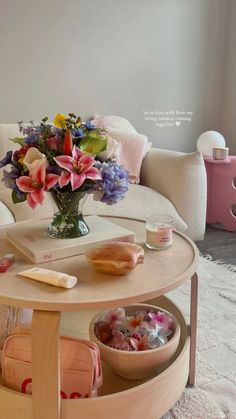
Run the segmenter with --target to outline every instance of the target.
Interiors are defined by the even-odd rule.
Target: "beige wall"
[[[236,155],[236,0],[230,0],[229,21],[229,32],[227,54],[227,58],[225,70],[225,74],[224,93],[222,111],[222,132],[225,137],[226,142],[230,149],[230,153]]]
[[[139,131],[148,135],[155,145],[160,147],[186,151],[195,150],[197,137],[207,129],[220,129],[222,98],[226,52],[229,0],[48,0],[0,0],[1,7],[0,20],[0,50],[1,54],[0,79],[0,122],[5,123],[31,119],[38,120],[45,115],[51,117],[58,112],[71,112],[80,113],[83,117],[95,114],[116,114],[125,116],[136,126]],[[160,128],[152,121],[145,120],[143,110],[162,112],[174,110],[193,113],[191,122],[183,122],[178,126]]]

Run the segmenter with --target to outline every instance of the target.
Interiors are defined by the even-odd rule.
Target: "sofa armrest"
[[[200,240],[204,237],[206,221],[206,205],[207,187],[206,172],[203,157],[198,151],[188,154],[179,152],[152,148],[146,156],[143,162],[141,172],[141,184],[149,187],[157,191],[162,194],[172,202],[179,214],[187,224],[186,234],[194,240]]]

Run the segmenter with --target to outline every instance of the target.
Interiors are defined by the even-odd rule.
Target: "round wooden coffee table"
[[[0,244],[2,253],[14,252],[16,256],[16,263],[8,272],[0,275],[0,303],[20,307],[33,308],[32,335],[32,369],[33,397],[0,386],[0,417],[12,419],[65,419],[91,419],[95,417],[105,419],[151,419],[161,416],[169,410],[179,398],[188,381],[190,385],[194,385],[195,369],[197,307],[197,289],[198,281],[196,270],[198,259],[198,250],[194,243],[181,233],[174,232],[172,248],[164,251],[153,251],[145,247],[145,222],[135,220],[109,217],[109,220],[136,232],[136,242],[145,248],[145,263],[139,265],[127,275],[118,277],[97,272],[87,262],[84,255],[76,256],[46,263],[40,266],[78,276],[78,285],[70,290],[54,287],[17,276],[17,273],[32,266],[6,239],[4,228],[0,232]],[[102,309],[126,305],[146,301],[171,311],[178,319],[181,326],[181,337],[179,347],[174,359],[163,371],[158,370],[151,378],[140,381],[127,380],[115,375],[108,366],[104,366],[104,383],[101,397],[86,399],[60,400],[59,362],[59,332],[61,312],[78,311],[80,325],[76,324],[79,337],[88,337],[88,324],[96,312]],[[190,327],[186,322],[178,307],[162,295],[176,288],[191,278],[191,294]],[[71,320],[67,320],[69,327],[73,321],[73,312]]]

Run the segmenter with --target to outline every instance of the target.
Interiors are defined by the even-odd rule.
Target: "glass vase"
[[[51,223],[48,227],[48,232],[49,236],[56,238],[74,238],[83,236],[89,233],[89,228],[84,220],[82,210],[87,197],[87,192],[49,192],[58,209],[58,211],[54,213],[53,219]]]

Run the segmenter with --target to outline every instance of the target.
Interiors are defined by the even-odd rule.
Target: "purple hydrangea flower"
[[[96,166],[100,171],[103,180],[98,182],[98,187],[101,193],[101,197],[100,201],[105,203],[109,205],[112,205],[123,199],[125,195],[128,190],[128,172],[123,166],[112,163],[106,163],[96,162]]]
[[[12,156],[12,151],[8,151],[5,156],[0,162],[0,168],[4,167],[5,166],[11,162]]]

